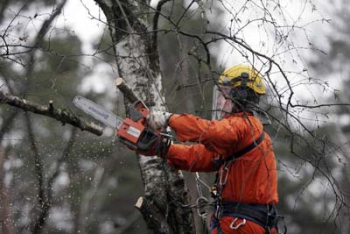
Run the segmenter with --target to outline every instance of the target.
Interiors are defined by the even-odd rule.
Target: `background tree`
[[[328,131],[331,139],[335,142],[337,142],[337,146],[332,153],[333,159],[338,161],[338,163],[344,165],[344,167],[336,169],[339,173],[339,183],[345,194],[349,194],[348,183],[349,185],[349,174],[347,168],[349,160],[347,153],[349,148],[348,146],[349,136],[348,111],[349,107],[345,104],[349,102],[350,98],[347,89],[349,86],[349,80],[350,80],[348,68],[344,66],[350,58],[348,54],[349,44],[346,38],[350,31],[350,29],[347,24],[349,8],[346,1],[340,0],[333,2],[328,1],[324,3],[327,9],[326,13],[334,16],[332,20],[334,26],[326,33],[327,37],[327,43],[324,49],[326,54],[316,56],[312,56],[309,60],[310,67],[315,71],[313,75],[321,77],[331,85],[335,86],[335,90],[334,95],[329,97],[330,100],[340,104],[330,112],[330,118],[336,121],[330,125],[331,130]],[[339,217],[339,222],[338,227],[343,233],[350,232],[350,225],[343,225],[347,222],[349,215],[349,210],[347,205],[339,209],[336,213]],[[349,204],[349,197],[345,195],[344,199],[346,204]],[[330,8],[330,6],[335,3],[335,7]]]

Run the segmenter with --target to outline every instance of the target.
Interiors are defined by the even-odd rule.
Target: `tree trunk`
[[[13,234],[14,232],[14,228],[11,216],[10,205],[8,193],[6,186],[4,182],[4,178],[5,174],[3,164],[4,166],[5,158],[5,153],[1,145],[0,146],[0,221],[1,233],[6,234]],[[1,139],[0,142],[1,144]]]
[[[128,84],[139,98],[144,101],[147,106],[159,110],[165,110],[164,96],[162,94],[162,85],[159,64],[159,59],[156,46],[155,35],[147,32],[146,17],[149,12],[149,1],[135,1],[130,0],[116,1],[95,0],[106,15],[115,51],[119,75],[125,79]],[[139,154],[138,159],[145,191],[145,196],[139,199],[136,206],[142,214],[149,230],[152,233],[195,233],[192,214],[191,210],[181,205],[187,205],[190,199],[185,185],[182,173],[168,167],[162,159],[155,157],[146,157]]]
[[[4,164],[6,160],[6,154],[2,144],[4,136],[11,128],[16,117],[18,113],[17,111],[9,113],[11,114],[8,117],[4,119],[2,125],[0,129],[0,221],[1,233],[6,234],[11,234],[15,233],[15,229],[10,205],[11,201],[11,196],[9,196],[9,192],[7,188],[4,180],[6,173],[4,168]]]

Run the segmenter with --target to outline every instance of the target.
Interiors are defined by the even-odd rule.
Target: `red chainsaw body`
[[[116,133],[121,139],[129,141],[129,142],[134,145],[128,145],[131,146],[135,145],[135,149],[136,149],[136,145],[142,132],[145,130],[145,126],[142,122],[142,121],[135,122],[131,119],[129,118],[125,118],[122,125],[121,126],[117,131]]]
[[[121,141],[129,147],[135,150],[148,150],[153,144],[157,138],[158,135],[145,126],[147,125],[146,119],[149,113],[149,111],[141,101],[136,101],[129,109],[129,117],[125,118],[121,126],[117,129],[116,134],[119,138],[120,142]]]

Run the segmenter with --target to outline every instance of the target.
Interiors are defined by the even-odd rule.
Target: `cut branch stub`
[[[132,90],[121,77],[117,77],[119,78],[116,78],[115,83],[116,87],[121,91],[126,99],[132,103],[133,103],[140,99],[136,96],[136,95]]]
[[[151,230],[157,230],[157,232],[155,233],[160,233],[165,234],[172,233],[169,225],[166,220],[164,215],[157,207],[153,202],[145,197],[140,197],[137,201],[135,205],[136,208],[140,211],[144,218],[148,226]]]

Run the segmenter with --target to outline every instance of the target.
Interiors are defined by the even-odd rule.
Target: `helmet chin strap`
[[[255,105],[248,103],[247,102],[245,106],[244,106],[240,103],[236,101],[233,101],[232,104],[232,109],[231,113],[247,112],[251,112],[253,113],[255,106]]]
[[[235,89],[231,94],[231,99],[233,104],[232,113],[245,112],[253,112],[255,108],[259,105],[260,97],[253,91],[248,88],[246,89]]]

